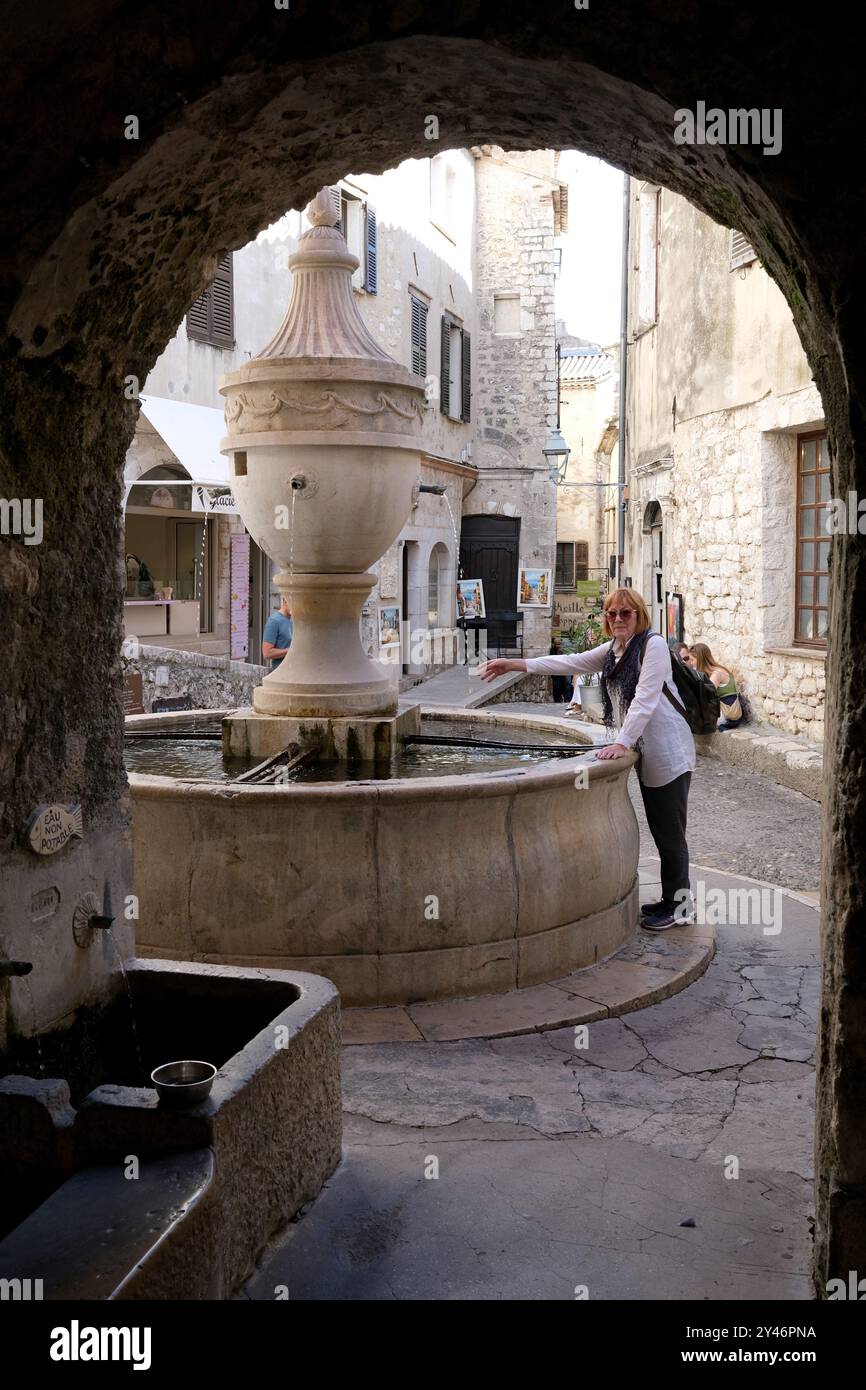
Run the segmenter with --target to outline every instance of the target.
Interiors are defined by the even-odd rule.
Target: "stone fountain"
[[[310,226],[290,260],[294,290],[284,321],[268,347],[222,382],[228,434],[221,447],[230,459],[238,509],[256,543],[283,566],[276,583],[289,600],[296,630],[288,655],[254,692],[253,709],[233,711],[222,722],[223,762],[243,757],[260,765],[221,783],[199,774],[131,774],[137,892],[142,903],[137,947],[142,954],[223,966],[312,971],[335,982],[346,1005],[384,1005],[509,991],[549,981],[604,960],[637,933],[637,825],[625,783],[635,756],[600,762],[584,750],[593,737],[563,726],[560,740],[574,742],[581,766],[570,757],[470,772],[405,773],[419,742],[438,740],[421,732],[419,705],[397,706],[397,669],[369,659],[360,640],[360,613],[375,581],[369,569],[397,539],[420,486],[423,383],[376,345],[359,316],[350,280],[358,264],[338,230],[330,193],[324,188],[307,208]],[[540,734],[545,724],[525,715],[458,710],[447,715],[465,726],[466,742]],[[312,778],[281,777],[286,751],[312,766]],[[169,715],[143,716],[158,732]]]
[[[418,495],[424,390],[421,380],[386,354],[369,334],[355,304],[351,277],[359,263],[340,234],[330,190],[322,189],[306,210],[311,226],[289,260],[294,290],[282,325],[261,354],[221,380],[228,434],[221,449],[229,457],[239,513],[258,546],[284,567],[275,580],[293,612],[294,636],[288,655],[254,692],[253,711],[238,711],[224,726],[224,746],[230,754],[268,757],[292,744],[316,743],[326,756],[381,759],[395,749],[400,735],[419,731],[419,707],[397,712],[396,668],[368,658],[360,639],[361,610],[377,579],[369,569],[396,540]]]

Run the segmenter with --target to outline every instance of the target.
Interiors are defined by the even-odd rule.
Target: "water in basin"
[[[451,721],[422,718],[421,731],[424,736],[479,740],[474,746],[441,744],[409,744],[402,748],[392,764],[319,762],[298,768],[289,776],[292,782],[311,783],[414,778],[503,771],[530,766],[551,757],[550,748],[561,748],[571,741],[558,731],[504,727],[478,721]],[[230,782],[262,760],[224,757],[219,738],[186,737],[180,729],[175,735],[154,737],[127,735],[125,757],[128,772],[188,779],[200,779]],[[585,745],[576,739],[572,750],[576,756],[585,750]],[[484,743],[511,744],[512,748],[484,747]]]

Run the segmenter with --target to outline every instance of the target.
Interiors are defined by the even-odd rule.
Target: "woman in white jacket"
[[[609,640],[585,653],[489,661],[480,673],[486,681],[511,670],[533,673],[600,673],[605,723],[617,731],[616,742],[596,752],[599,759],[616,758],[631,748],[639,753],[637,772],[647,821],[661,860],[661,901],[643,906],[640,925],[659,931],[688,920],[690,909],[689,858],[686,837],[688,792],[695,763],[694,740],[673,680],[670,652],[666,640],[652,630],[650,616],[643,598],[631,588],[619,588],[606,597],[602,623]]]

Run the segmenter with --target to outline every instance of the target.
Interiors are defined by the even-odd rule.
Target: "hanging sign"
[[[124,715],[144,713],[143,696],[143,681],[141,672],[126,670],[124,674],[123,698]]]

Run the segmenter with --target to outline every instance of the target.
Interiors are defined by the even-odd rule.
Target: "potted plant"
[[[562,647],[573,652],[583,652],[600,645],[603,636],[600,615],[590,612],[575,623],[563,639]],[[602,700],[597,674],[587,673],[580,678],[580,696],[582,712],[588,717],[601,720]],[[566,639],[568,643],[567,649],[565,645]]]

